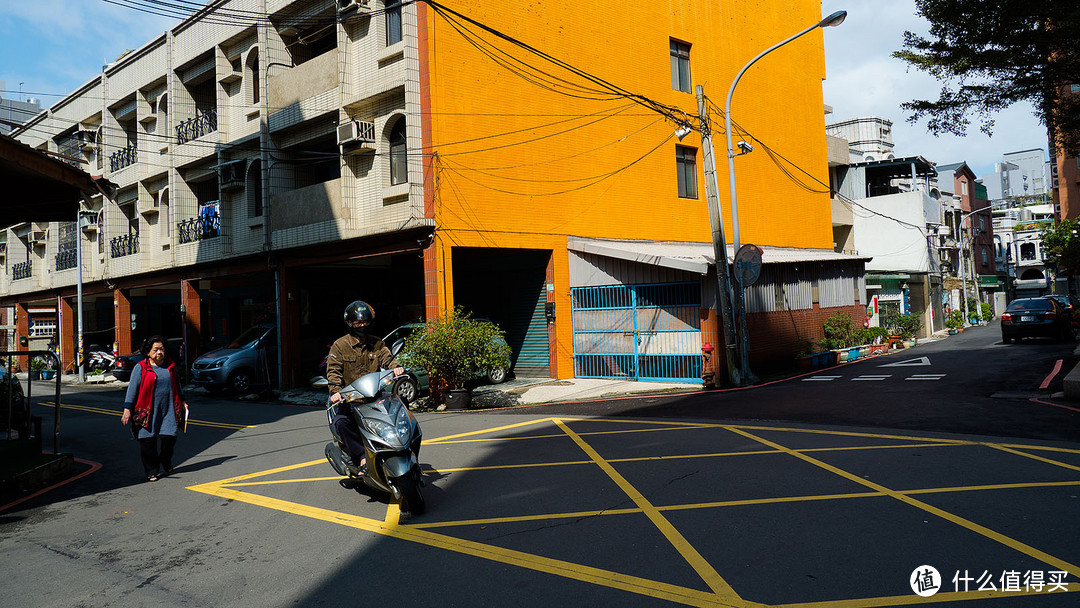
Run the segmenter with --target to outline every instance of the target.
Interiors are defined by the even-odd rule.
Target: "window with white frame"
[[[690,45],[673,39],[670,40],[671,81],[673,89],[687,93],[691,93],[690,74]]]
[[[676,146],[676,159],[678,191],[678,196],[682,198],[698,198],[696,178],[696,149],[684,146]]]
[[[396,185],[408,183],[408,154],[406,140],[406,122],[403,117],[398,118],[389,135],[389,155],[390,185]]]

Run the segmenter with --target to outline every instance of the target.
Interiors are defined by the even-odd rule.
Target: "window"
[[[247,218],[261,217],[263,214],[262,196],[263,198],[262,185],[261,161],[257,159],[251,162],[248,168],[248,172],[246,178],[245,191],[247,202]]]
[[[259,58],[257,49],[253,49],[249,55],[248,62],[249,67],[250,83],[249,88],[251,92],[249,97],[251,101],[251,105],[255,105],[260,103],[260,71]]]
[[[962,195],[968,195],[968,184],[966,181],[962,181],[961,184]]]
[[[988,257],[988,252],[986,248],[982,248],[981,252],[982,264],[982,265],[986,266],[989,262]]]
[[[1020,259],[1025,261],[1034,260],[1036,259],[1036,249],[1034,243],[1023,243],[1020,247]]]
[[[386,46],[392,46],[402,40],[402,6],[400,0],[386,0],[385,15],[386,37]]]
[[[682,146],[676,146],[677,182],[678,180],[678,196],[682,198],[697,198],[696,169],[696,149]]]
[[[680,91],[690,93],[690,45],[671,39],[670,44],[672,89]]]
[[[392,129],[389,136],[390,183],[392,185],[404,184],[408,182],[408,171],[407,164],[408,158],[406,140],[406,121],[402,118],[397,121]]]

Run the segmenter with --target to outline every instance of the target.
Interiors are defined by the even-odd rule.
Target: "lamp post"
[[[733,143],[732,132],[731,105],[736,86],[743,75],[752,65],[769,53],[818,28],[839,26],[845,19],[848,11],[841,10],[833,13],[811,26],[761,52],[742,67],[731,84],[726,98],[725,111],[726,140],[728,160],[729,184],[729,197],[731,209],[734,247],[737,252],[741,246],[734,163],[735,156],[746,153],[753,149],[747,145],[745,150],[736,154]],[[748,384],[752,384],[754,376],[749,368],[748,351],[748,338],[746,324],[746,314],[741,273],[736,272],[735,277],[738,284],[734,292],[734,304],[738,325],[738,344],[739,376]]]
[[[991,211],[995,208],[1002,205],[995,206],[991,204],[968,212],[961,215],[959,225],[961,231],[960,238],[960,264],[964,318],[965,326],[970,318],[966,287],[965,256],[965,238],[963,232],[963,227],[965,222],[971,215],[986,211]],[[974,266],[974,258],[971,265]],[[975,274],[973,267],[973,275]]]

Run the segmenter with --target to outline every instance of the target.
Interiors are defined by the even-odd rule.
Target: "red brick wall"
[[[119,289],[113,291],[114,301],[114,314],[115,340],[118,346],[118,351],[120,355],[131,353],[134,349],[132,343],[131,318],[131,309],[130,302],[126,293]]]
[[[824,338],[823,323],[827,318],[838,312],[846,312],[851,316],[856,327],[862,327],[865,316],[865,306],[861,304],[841,307],[820,308],[816,303],[812,309],[764,313],[752,313],[748,315],[749,343],[751,366],[754,371],[791,367],[793,358],[798,349],[800,338],[815,341]]]
[[[195,286],[189,280],[181,280],[181,302],[184,307],[184,320],[187,325],[186,346],[187,350],[186,357],[189,362],[194,360],[200,352],[201,338],[201,298]]]

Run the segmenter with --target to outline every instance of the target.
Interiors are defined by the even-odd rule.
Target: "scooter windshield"
[[[347,397],[349,392],[355,392],[369,399],[373,398],[382,390],[384,383],[384,377],[393,372],[388,371],[381,371],[367,374],[358,378],[342,390],[343,395]]]

